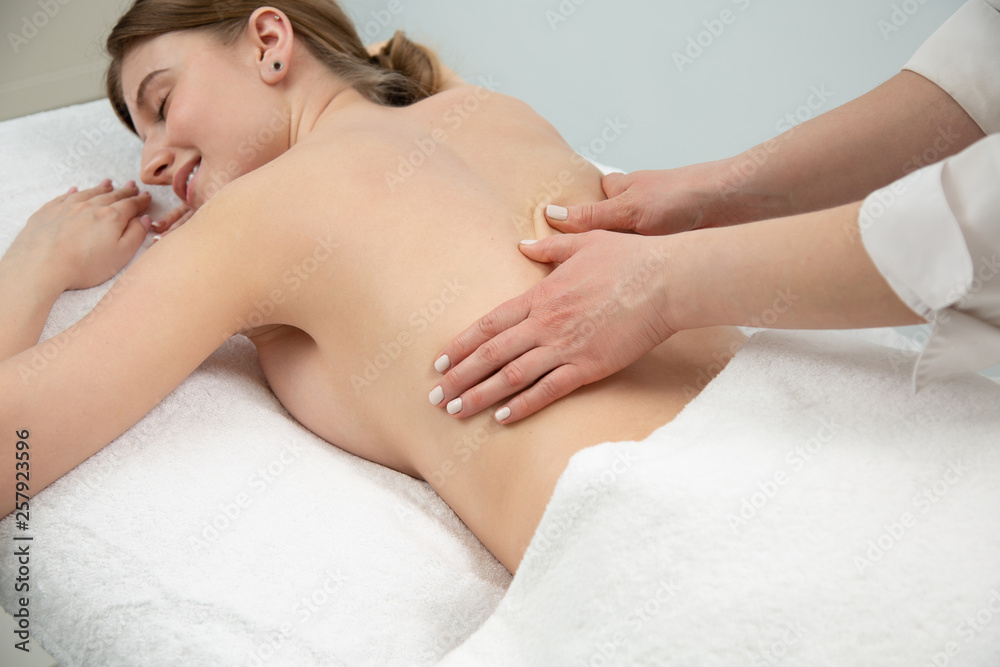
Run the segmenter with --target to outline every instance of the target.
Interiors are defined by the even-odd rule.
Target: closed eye
[[[157,114],[155,120],[158,122],[164,122],[166,119],[166,113],[165,108],[167,100],[170,95],[165,95],[158,106]]]

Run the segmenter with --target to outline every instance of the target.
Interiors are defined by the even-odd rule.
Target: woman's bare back
[[[264,231],[281,262],[270,270],[269,297],[251,306],[244,330],[258,347],[263,368],[276,395],[295,417],[323,438],[355,454],[428,481],[508,569],[516,569],[561,472],[574,452],[603,441],[641,439],[674,417],[745,339],[733,329],[702,330],[678,335],[624,371],[578,391],[523,422],[499,427],[490,411],[459,421],[430,406],[427,395],[439,377],[430,365],[436,354],[452,337],[496,305],[525,291],[552,270],[527,260],[517,249],[518,240],[552,234],[539,211],[553,198],[572,205],[604,200],[599,171],[572,151],[553,128],[520,101],[481,88],[465,87],[444,92],[405,109],[369,108],[370,113],[324,128],[266,167],[257,182],[275,182],[274,203],[293,224]],[[350,183],[324,189],[325,178],[350,173]],[[664,268],[668,258],[651,257],[651,268]]]

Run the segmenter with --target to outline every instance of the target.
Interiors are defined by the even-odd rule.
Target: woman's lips
[[[187,183],[186,202],[190,208],[195,208],[194,199],[195,190],[194,186],[200,173],[200,162],[196,166],[197,170],[189,179]]]
[[[192,172],[202,164],[200,158],[189,163],[175,174],[173,185],[174,192],[179,198],[193,208],[192,202],[194,191],[193,185],[198,176],[196,172],[192,177]]]

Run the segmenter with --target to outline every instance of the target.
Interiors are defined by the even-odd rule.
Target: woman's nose
[[[159,148],[151,151],[147,158],[144,154],[143,165],[140,172],[140,178],[145,184],[152,185],[164,185],[169,184],[170,178],[170,170],[173,165],[175,158],[174,152],[167,148]]]

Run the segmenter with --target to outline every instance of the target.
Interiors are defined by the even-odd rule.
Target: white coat
[[[988,136],[958,154],[924,168],[868,196],[862,208],[859,223],[865,248],[891,287],[907,305],[934,325],[914,371],[915,386],[919,389],[935,379],[960,372],[980,370],[1000,362],[1000,0],[970,0],[921,47],[904,68],[930,79],[955,99]],[[947,141],[947,128],[943,128],[938,141]]]

